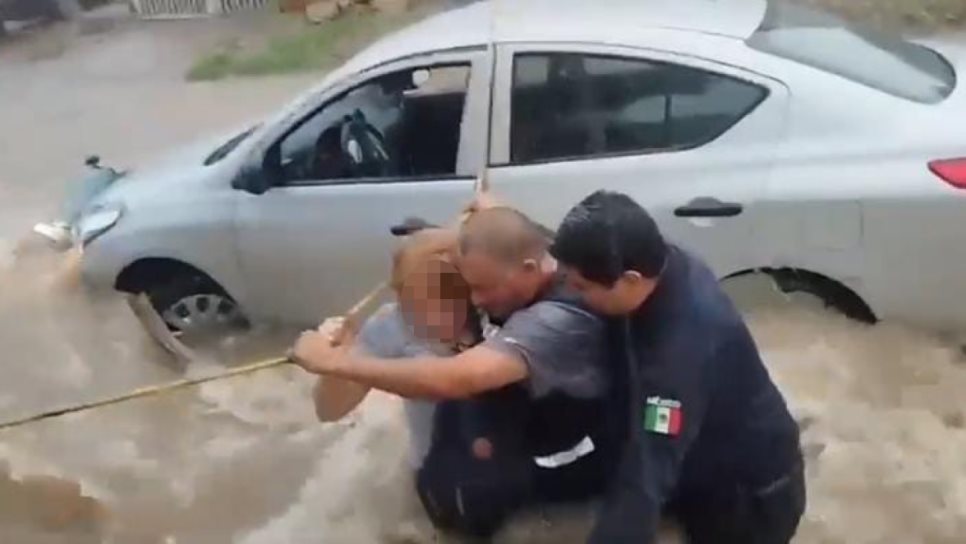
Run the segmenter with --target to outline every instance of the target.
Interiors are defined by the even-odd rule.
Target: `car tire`
[[[191,335],[201,335],[243,329],[249,327],[249,322],[240,309],[236,301],[216,283],[201,274],[178,276],[145,290],[149,299],[170,330]]]

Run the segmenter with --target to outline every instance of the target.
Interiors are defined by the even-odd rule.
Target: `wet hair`
[[[469,299],[469,290],[454,264],[457,238],[455,231],[439,228],[428,228],[415,233],[405,240],[395,252],[393,258],[390,286],[398,296],[403,296],[407,288],[411,286],[418,274],[436,274],[440,276],[435,295],[453,299]]]
[[[568,212],[561,224],[550,252],[562,265],[576,269],[587,280],[609,287],[613,286],[625,271],[635,271],[647,278],[657,278],[664,266],[667,255],[667,245],[653,218],[629,196],[620,193],[601,190],[588,196]]]
[[[503,262],[514,263],[529,258],[542,256],[549,246],[552,233],[517,210],[506,207],[497,207],[476,211],[463,225],[459,234],[459,250],[463,256],[475,251],[480,251]]]
[[[414,288],[427,285],[426,293],[432,297],[444,300],[461,300],[469,303],[471,290],[455,266],[457,232],[448,229],[428,228],[411,235],[393,255],[392,264],[392,272],[389,283],[400,302],[407,302]]]
[[[457,234],[454,229],[428,228],[410,235],[394,253],[390,282],[390,286],[396,294],[398,303],[405,314],[420,297],[428,297],[435,300],[450,301],[463,304],[468,312],[463,341],[469,343],[460,345],[465,348],[481,339],[478,317],[471,302],[471,291],[455,264]]]

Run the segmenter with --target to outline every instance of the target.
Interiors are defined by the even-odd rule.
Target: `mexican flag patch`
[[[659,434],[673,436],[677,436],[680,431],[682,423],[682,417],[681,404],[678,400],[664,399],[655,396],[646,399],[646,403],[644,423],[645,430]]]

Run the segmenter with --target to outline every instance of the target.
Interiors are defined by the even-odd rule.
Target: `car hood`
[[[124,170],[124,174],[95,199],[96,203],[103,203],[109,201],[126,201],[151,197],[168,192],[175,188],[199,183],[208,178],[218,168],[219,162],[209,166],[205,163],[215,150],[232,138],[252,127],[250,123],[232,130],[206,137],[173,149],[155,158],[135,167]]]

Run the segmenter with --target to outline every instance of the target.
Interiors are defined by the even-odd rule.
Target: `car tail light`
[[[936,175],[954,187],[962,189],[966,189],[966,158],[958,158],[954,159],[944,159],[931,161],[928,165],[930,170]]]

